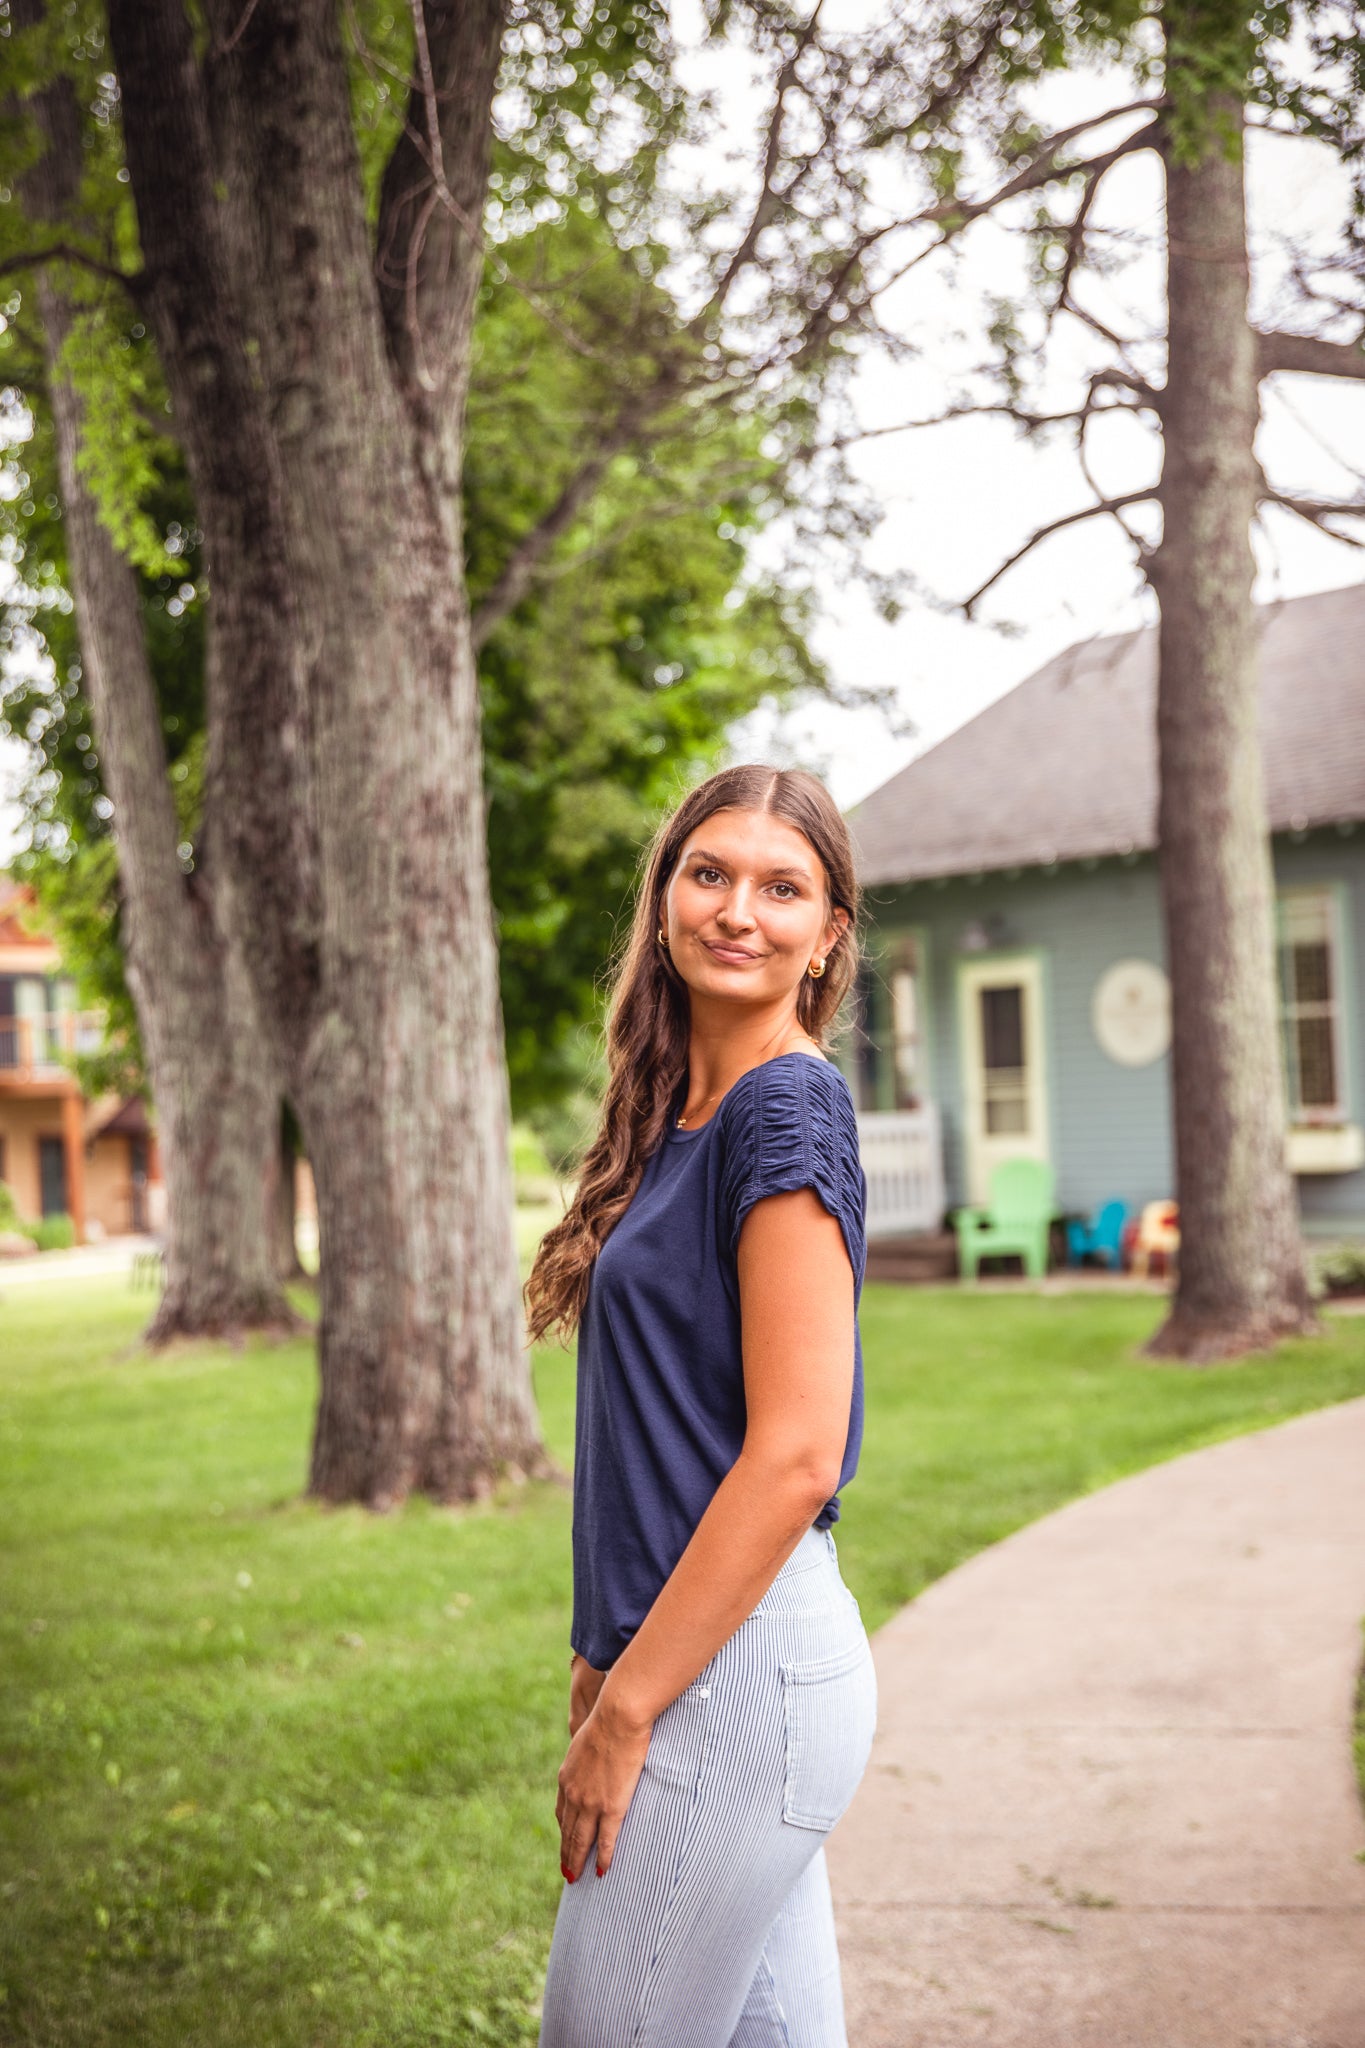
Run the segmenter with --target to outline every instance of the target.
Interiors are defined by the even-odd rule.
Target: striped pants
[[[832,1534],[809,1529],[752,1613],[654,1724],[643,1770],[622,1823],[611,1868],[599,1882],[592,1850],[579,1880],[561,1892],[545,1988],[540,2048],[846,2048],[842,1987],[823,1841],[853,1798],[869,1757],[877,1712],[876,1673],[857,1603],[842,1581]]]

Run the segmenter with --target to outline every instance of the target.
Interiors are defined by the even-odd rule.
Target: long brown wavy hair
[[[609,1001],[605,1027],[608,1079],[598,1132],[585,1153],[571,1205],[562,1220],[543,1237],[523,1292],[530,1343],[553,1331],[566,1342],[580,1322],[597,1253],[637,1189],[645,1164],[662,1141],[669,1110],[686,1071],[690,1029],[688,986],[655,936],[663,918],[663,897],[689,835],[715,812],[727,809],[769,812],[802,832],[822,862],[826,883],[826,918],[838,907],[848,911],[848,922],[829,952],[823,977],[803,976],[796,998],[796,1020],[823,1051],[829,1051],[843,998],[854,981],[861,956],[861,897],[848,827],[824,783],[808,771],[753,764],[724,768],[691,790],[661,823],[641,857],[641,878],[628,935],[608,968]]]

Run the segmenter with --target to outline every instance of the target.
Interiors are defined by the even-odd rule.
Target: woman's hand
[[[597,1875],[602,1877],[610,1866],[619,1830],[642,1772],[653,1723],[632,1721],[616,1709],[609,1696],[595,1704],[573,1737],[559,1774],[556,1817],[561,1829],[561,1869],[570,1883],[582,1875],[589,1849],[597,1841]]]
[[[579,1653],[575,1653],[571,1662],[571,1692],[568,1727],[571,1738],[576,1735],[595,1705],[606,1674],[592,1666]]]

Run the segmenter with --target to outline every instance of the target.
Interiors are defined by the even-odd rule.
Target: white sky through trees
[[[1098,518],[1043,544],[1002,580],[970,622],[914,599],[891,625],[836,561],[819,581],[824,617],[810,637],[837,680],[894,684],[900,713],[918,730],[897,735],[882,714],[819,703],[777,717],[760,709],[734,733],[737,758],[797,759],[825,774],[842,808],[851,805],[1072,642],[1155,622],[1156,608],[1116,522]],[[866,441],[851,457],[884,513],[867,553],[877,568],[907,569],[935,598],[960,599],[973,590],[1038,527],[1091,501],[1067,432],[1041,444],[1024,440],[1012,421],[970,418]],[[864,430],[936,415],[971,388],[970,369],[988,356],[979,311],[987,296],[1025,291],[1023,236],[985,219],[968,232],[951,276],[926,265],[882,304],[883,322],[919,343],[918,360],[897,365],[869,353],[856,374],[855,405]],[[1253,258],[1253,316],[1269,327],[1306,326],[1289,284],[1288,249],[1325,255],[1337,247],[1349,202],[1347,180],[1325,145],[1255,132],[1248,137],[1248,186]],[[1340,498],[1359,494],[1365,465],[1365,385],[1334,379],[1279,376],[1264,382],[1260,459],[1279,487]],[[1162,312],[1162,181],[1154,159],[1141,155],[1114,167],[1094,216],[1130,258],[1111,279],[1078,281],[1075,294],[1087,308],[1127,335],[1156,327]],[[1365,552],[1331,539],[1272,505],[1254,532],[1259,602],[1365,581]],[[1161,450],[1154,431],[1118,414],[1090,439],[1097,481],[1105,491],[1122,491],[1155,479]],[[1052,78],[1034,100],[1040,127],[1052,131],[1131,96],[1120,76],[1095,73]],[[1073,323],[1057,331],[1041,396],[1048,405],[1076,403],[1079,372],[1107,360]],[[1132,522],[1154,538],[1152,514],[1137,513]],[[1160,382],[1160,350],[1144,358]]]
[[[927,598],[961,599],[1040,524],[1085,505],[1089,495],[1068,436],[1031,444],[1004,418],[977,418],[871,439],[850,450],[850,462],[883,513],[865,556],[876,569],[909,572],[927,596],[910,598],[895,624],[884,621],[838,545],[819,552],[813,575],[823,614],[810,637],[837,682],[893,685],[901,729],[882,713],[817,702],[778,717],[760,708],[732,732],[735,758],[799,761],[823,773],[846,808],[1074,640],[1149,623],[1156,614],[1119,527],[1100,518],[1042,545],[992,591],[973,622],[942,614]],[[881,301],[882,323],[915,344],[913,360],[896,364],[869,350],[853,376],[852,404],[863,431],[936,414],[968,392],[987,395],[969,374],[986,356],[981,310],[987,295],[1025,292],[1022,213],[1009,226],[985,219],[968,232],[950,266],[940,257],[920,267]],[[1323,145],[1254,133],[1248,150],[1256,312],[1268,326],[1302,323],[1288,303],[1286,247],[1331,250],[1346,214],[1346,181]],[[1351,496],[1365,470],[1365,384],[1282,376],[1263,385],[1262,461],[1277,483],[1308,495]],[[1089,309],[1128,334],[1157,325],[1161,309],[1161,185],[1156,163],[1139,155],[1110,172],[1096,216],[1122,262],[1112,277],[1081,281],[1076,294]],[[716,102],[709,137],[682,154],[669,175],[688,184],[751,186],[767,101],[748,54],[734,47],[701,51],[697,0],[675,0],[675,22],[689,81],[709,88]],[[1266,507],[1255,540],[1263,601],[1365,580],[1365,553],[1332,541],[1289,513]],[[1154,433],[1118,416],[1092,436],[1097,481],[1108,491],[1130,488],[1154,478],[1160,451]],[[1077,74],[1051,79],[1036,101],[1040,123],[1053,129],[1129,96],[1119,77]],[[1074,322],[1056,334],[1043,399],[1074,402],[1076,373],[1104,361]],[[18,743],[0,741],[0,863],[15,850],[18,811],[3,800],[22,766]],[[823,19],[837,33],[865,12],[860,0],[833,0]],[[784,558],[781,527],[758,543],[759,565],[776,569]]]

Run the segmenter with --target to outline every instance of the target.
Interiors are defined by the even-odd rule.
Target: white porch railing
[[[935,1231],[940,1227],[945,1202],[940,1123],[936,1104],[929,1103],[916,1110],[857,1113],[860,1154],[867,1180],[866,1233],[869,1241],[881,1237]]]

